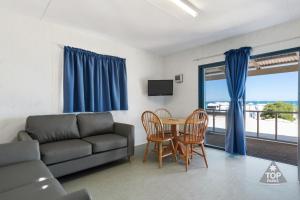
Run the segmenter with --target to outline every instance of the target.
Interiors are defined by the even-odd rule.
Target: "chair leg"
[[[191,143],[190,148],[191,146],[190,150],[191,154],[190,156],[192,160],[193,158],[193,145]]]
[[[185,149],[186,151],[185,160],[185,164],[186,172],[187,172],[189,161],[189,147],[187,144]]]
[[[158,152],[158,146],[156,142],[154,146],[154,151],[157,152]]]
[[[175,161],[176,162],[177,161],[177,157],[175,149],[174,144],[172,140],[170,140],[171,145],[173,154]]]
[[[175,147],[175,151],[177,152],[178,151],[178,147],[179,145],[177,140],[175,140],[175,145],[174,143]]]
[[[148,150],[149,150],[149,146],[150,142],[148,141],[145,149],[144,154],[143,162],[146,162],[147,158]]]
[[[206,166],[207,169],[208,167],[208,163],[206,158],[205,147],[204,149],[204,144],[202,144],[200,145],[202,152],[203,156]]]
[[[162,166],[162,153],[163,147],[162,146],[162,142],[159,142],[159,157],[158,155],[159,161],[159,168],[163,167]]]

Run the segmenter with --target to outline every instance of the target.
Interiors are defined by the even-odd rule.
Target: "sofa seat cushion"
[[[39,160],[24,162],[19,163],[10,165],[3,167],[0,168],[0,193],[28,184],[40,181],[46,179],[53,178],[53,176],[43,162]]]
[[[114,123],[112,115],[110,112],[104,112],[100,113],[81,113],[77,115],[78,125],[80,133],[81,138],[102,134],[110,133],[114,131]]]
[[[84,138],[82,139],[92,144],[93,153],[97,153],[111,150],[120,148],[127,147],[127,139],[126,137],[115,134],[103,134],[105,135],[92,136]]]
[[[70,114],[62,114],[60,115],[48,115],[34,116],[30,116],[27,118],[26,125],[26,130],[32,138],[38,140],[40,144],[45,143],[52,142],[70,139],[79,139],[80,137],[77,125],[77,120],[76,115]]]
[[[48,143],[40,145],[41,157],[44,162],[48,165],[66,161],[83,157],[87,156],[92,154],[92,145],[89,143],[85,141],[78,139],[75,139],[71,140],[67,140],[56,142]]]
[[[0,193],[0,199],[3,200],[53,200],[58,199],[62,197],[67,194],[66,192],[57,180],[53,178],[52,178],[41,181],[30,183],[31,184],[24,185],[2,193]],[[25,171],[22,173],[26,173]]]

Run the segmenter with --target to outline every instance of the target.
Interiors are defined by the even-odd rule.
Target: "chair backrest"
[[[191,141],[196,143],[204,140],[206,131],[208,126],[208,116],[205,110],[201,109],[196,109],[198,110],[193,111],[193,113],[189,115],[189,116],[186,120],[184,127],[184,140],[187,141]]]
[[[158,117],[163,118],[171,118],[172,116],[171,112],[168,110],[164,108],[160,108],[154,111],[154,112]]]
[[[153,136],[159,136],[163,138],[164,136],[163,126],[161,121],[159,117],[154,113],[150,111],[145,111],[142,115],[141,117],[142,123],[148,137],[155,135]]]

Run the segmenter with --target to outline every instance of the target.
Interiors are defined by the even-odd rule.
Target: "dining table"
[[[163,125],[167,125],[171,127],[171,132],[174,136],[174,143],[177,144],[176,138],[179,134],[179,129],[180,125],[184,125],[186,121],[186,118],[178,118],[172,117],[170,118],[160,118]],[[184,146],[180,144],[178,144],[178,149],[176,149],[180,154],[184,154]]]
[[[177,134],[179,130],[179,126],[182,125],[184,125],[186,120],[186,118],[175,118],[171,117],[173,118],[161,118],[161,121],[163,125],[170,125],[171,127],[171,131],[173,134]]]
[[[171,133],[173,134],[174,138],[174,144],[176,144],[178,143],[176,151],[179,152],[180,155],[185,155],[185,146],[177,141],[177,136],[181,135],[179,131],[180,125],[185,125],[185,123],[192,124],[197,124],[202,122],[199,120],[195,120],[187,121],[187,118],[177,117],[169,117],[167,118],[160,118],[161,121],[164,126],[166,125],[171,127]]]

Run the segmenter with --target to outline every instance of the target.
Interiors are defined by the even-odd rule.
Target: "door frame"
[[[198,68],[198,107],[204,109],[205,107],[205,69],[213,67],[223,66],[225,65],[225,61],[219,61],[221,62],[216,62],[207,64],[199,65]],[[300,101],[300,63],[299,61],[298,80],[298,146],[298,179],[300,182],[300,137],[300,133],[299,135],[300,129]],[[290,48],[271,52],[259,54],[251,56],[250,55],[250,59],[254,59],[283,54],[295,52],[298,52],[300,55],[300,47],[293,47],[295,48]],[[225,148],[217,147],[219,149],[223,149]],[[211,146],[214,147],[216,146]]]

